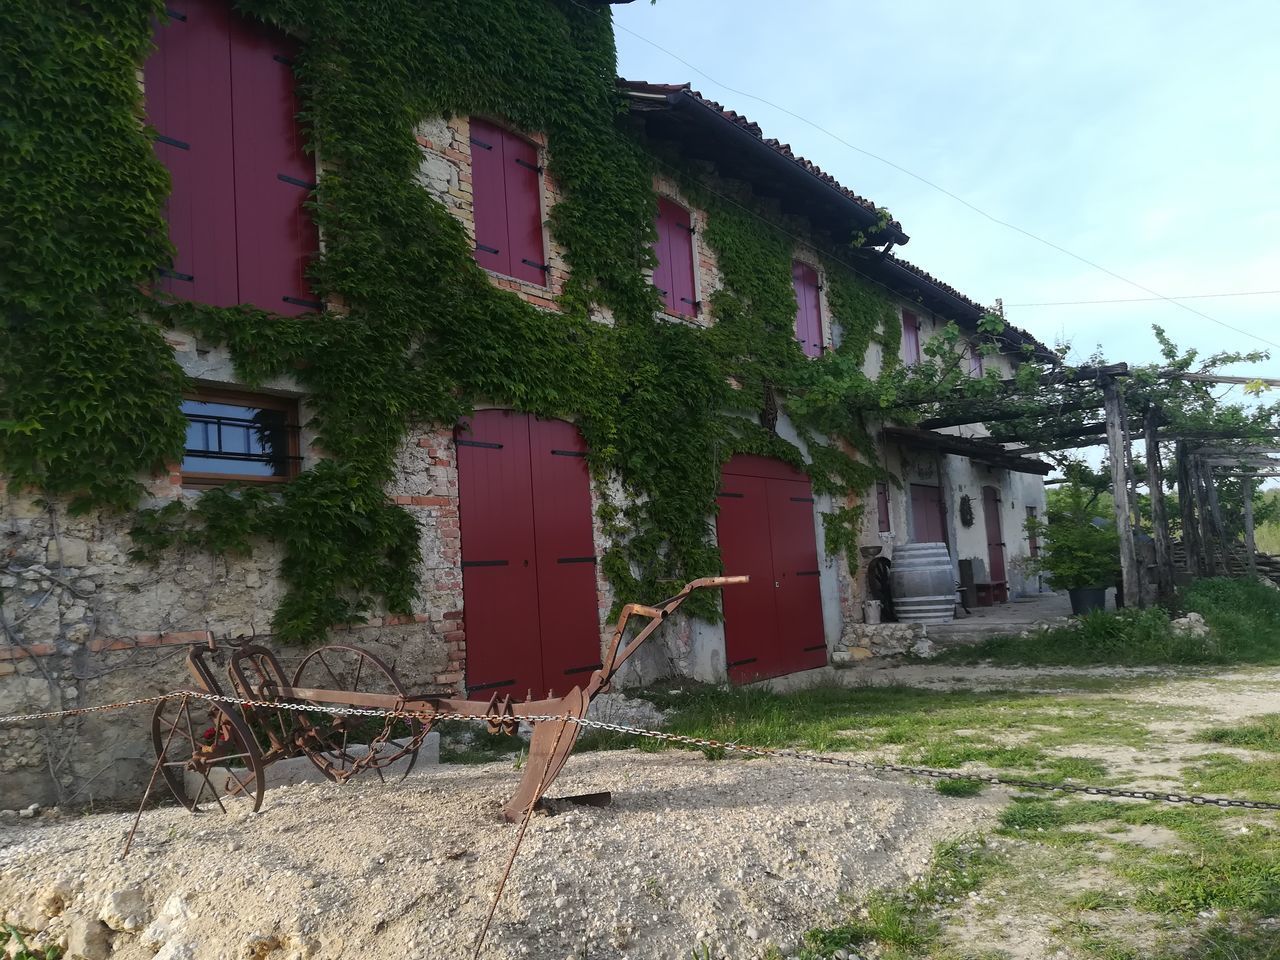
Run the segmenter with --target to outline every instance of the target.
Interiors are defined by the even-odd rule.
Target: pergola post
[[[1115,517],[1120,546],[1121,580],[1125,603],[1134,607],[1141,606],[1143,601],[1133,534],[1132,515],[1129,502],[1124,436],[1124,412],[1123,399],[1114,378],[1107,378],[1103,384],[1107,434],[1111,468]]]
[[[1253,494],[1254,482],[1252,478],[1246,477],[1241,480],[1243,500],[1243,516],[1246,559],[1247,568],[1250,578],[1256,580],[1258,576],[1253,508]]]
[[[1175,441],[1174,460],[1183,543],[1188,573],[1193,575],[1204,571],[1201,565],[1202,547],[1197,524],[1195,495],[1189,454],[1187,444],[1181,439]]]
[[[1148,486],[1151,503],[1153,536],[1155,549],[1157,595],[1160,602],[1165,603],[1171,600],[1173,595],[1173,572],[1172,555],[1167,508],[1164,491],[1164,472],[1159,442],[1156,435],[1157,423],[1157,409],[1150,404],[1145,412],[1144,425],[1144,435],[1148,473]]]

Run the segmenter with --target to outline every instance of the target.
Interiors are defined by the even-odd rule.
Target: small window
[[[1028,529],[1028,541],[1029,555],[1033,558],[1039,557],[1039,546],[1038,537]],[[1025,507],[1027,520],[1029,524],[1037,519],[1037,508],[1033,506]]]
[[[876,489],[879,533],[891,532],[891,521],[889,505],[889,490],[888,483],[880,480],[876,485]]]
[[[969,346],[969,373],[971,377],[977,378],[981,378],[985,376],[985,358],[977,344],[971,343]]]
[[[700,304],[696,297],[694,275],[693,236],[694,231],[689,211],[667,198],[659,198],[658,213],[656,222],[657,236],[654,251],[657,262],[653,276],[654,285],[662,296],[665,310],[669,314],[691,317],[697,316],[700,311]]]
[[[471,167],[475,232],[475,258],[481,266],[494,272],[545,287],[549,268],[545,261],[541,208],[542,173],[537,146],[509,131],[478,118],[470,120]]]
[[[795,335],[805,355],[809,357],[821,356],[823,349],[823,339],[819,293],[820,287],[816,270],[810,265],[796,260],[793,264],[793,286],[797,302],[797,312],[795,322]]]
[[[904,363],[910,367],[919,364],[922,359],[920,336],[920,325],[918,317],[910,311],[902,311],[902,335]]]
[[[263,395],[220,391],[205,391],[185,399],[181,408],[188,421],[186,447],[181,467],[184,486],[213,486],[232,481],[281,482],[297,475],[300,459],[299,448],[298,407],[296,401]]]

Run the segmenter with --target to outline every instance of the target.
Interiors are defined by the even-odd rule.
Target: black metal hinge
[[[500,250],[477,242],[474,247],[480,251],[495,255],[499,254]]]
[[[190,144],[164,135],[157,134],[154,141],[184,150],[190,150]]]
[[[318,185],[314,182],[305,181],[301,179],[282,173],[278,173],[276,178],[282,182],[312,190],[316,189]]]
[[[289,296],[282,296],[283,302],[316,310],[320,310],[324,308],[324,303],[320,301],[303,299]]]
[[[504,445],[500,443],[480,441],[465,439],[458,439],[454,442],[459,446],[465,446],[492,449],[502,449]]]
[[[549,265],[536,262],[522,257],[521,262],[526,265],[530,266],[545,272],[550,270]]]
[[[543,169],[541,165],[533,164],[517,157],[514,162],[518,165],[537,173],[541,173]]]

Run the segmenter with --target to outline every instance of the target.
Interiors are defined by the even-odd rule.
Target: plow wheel
[[[195,700],[169,699],[158,703],[152,717],[152,738],[163,778],[176,799],[191,812],[200,812],[202,805],[215,805],[224,812],[257,811],[261,805],[265,783],[261,755],[249,728],[238,715],[216,704]]]
[[[318,769],[331,780],[342,783],[363,769],[373,769],[382,780],[384,768],[407,758],[402,776],[406,776],[416,761],[419,747],[430,727],[417,719],[353,715],[343,716],[311,711],[304,713],[298,736],[298,745]],[[324,688],[331,691],[382,695],[392,702],[405,696],[405,690],[391,668],[376,656],[355,646],[331,645],[317,649],[306,657],[298,667],[293,683],[294,687]]]

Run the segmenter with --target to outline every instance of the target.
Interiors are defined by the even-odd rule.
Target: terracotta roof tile
[[[869,211],[878,213],[880,209],[874,202],[857,194],[844,186],[832,176],[810,161],[794,152],[790,144],[784,144],[774,138],[765,138],[759,125],[736,111],[730,109],[692,89],[691,84],[656,84],[619,78],[618,83],[623,89],[643,93],[677,94],[684,93],[718,113],[748,132],[781,155],[796,163],[812,175],[840,192]],[[889,225],[897,230],[902,231],[901,223],[893,219]]]

